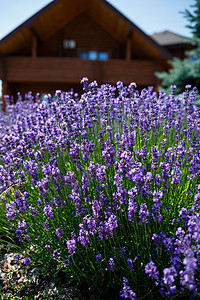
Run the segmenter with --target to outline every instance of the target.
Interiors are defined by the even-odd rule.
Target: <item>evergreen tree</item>
[[[191,24],[186,25],[187,28],[191,29],[191,31],[194,37],[199,38],[200,38],[200,0],[196,0],[194,5],[191,5],[191,7],[194,7],[194,11],[192,14],[190,11],[186,9],[185,12],[183,12],[185,18],[187,18],[190,23]]]
[[[185,52],[186,56],[187,57],[182,60],[178,58],[174,57],[170,62],[172,68],[167,72],[156,72],[156,76],[160,79],[162,79],[162,87],[167,93],[171,91],[170,86],[175,84],[177,88],[175,93],[182,93],[185,89],[185,85],[189,84],[193,86],[196,86],[199,91],[200,89],[200,0],[193,0],[196,2],[190,7],[194,7],[193,13],[188,10],[183,11],[184,17],[190,22],[186,27],[190,28],[193,35],[191,39],[187,40],[190,44],[194,45],[195,49]]]

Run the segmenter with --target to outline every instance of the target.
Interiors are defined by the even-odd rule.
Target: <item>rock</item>
[[[57,287],[56,286],[55,282],[50,282],[45,285],[45,289],[47,292],[49,296],[54,296],[59,294],[58,291]]]
[[[80,300],[80,291],[75,288],[76,287],[70,286],[70,287],[63,284],[63,286],[60,285],[54,280],[45,274],[45,270],[37,268],[26,267],[23,263],[23,256],[21,261],[16,259],[17,253],[5,253],[0,259],[0,284],[2,288],[2,291],[7,298],[5,299],[12,299],[15,295],[15,288],[22,291],[26,289],[30,288],[30,294],[34,293],[34,299],[46,299],[47,295],[53,299],[76,300]],[[19,297],[18,300],[24,299],[23,297]],[[60,290],[60,295],[58,294]]]

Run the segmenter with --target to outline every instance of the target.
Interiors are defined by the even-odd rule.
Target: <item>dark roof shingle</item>
[[[187,42],[187,38],[180,35],[167,30],[166,31],[155,33],[149,36],[160,45],[163,46],[168,46],[182,44],[186,44]]]

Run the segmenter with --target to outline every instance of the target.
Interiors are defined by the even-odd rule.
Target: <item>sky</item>
[[[184,36],[188,37],[192,36],[190,30],[185,27],[188,24],[187,21],[180,12],[186,9],[192,10],[191,6],[196,1],[192,0],[108,0],[112,5],[125,15],[142,30],[149,35],[160,31],[169,30]],[[1,39],[43,7],[52,1],[48,0],[0,0],[0,39]]]

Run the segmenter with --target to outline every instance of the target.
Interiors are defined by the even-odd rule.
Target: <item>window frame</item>
[[[106,61],[110,59],[110,51],[96,49],[92,48],[94,49],[79,49],[79,58],[84,59],[82,60],[98,61]],[[95,52],[97,53],[97,57],[98,58],[94,59],[89,58],[89,53],[91,52]],[[106,53],[107,55],[107,59],[100,59],[100,54],[102,53]],[[82,55],[85,55],[85,58],[82,57]]]

